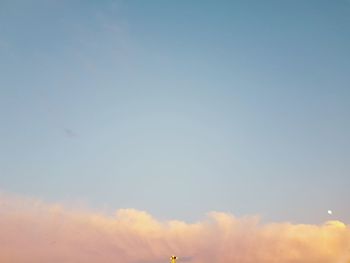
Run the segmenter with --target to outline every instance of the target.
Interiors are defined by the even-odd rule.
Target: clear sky
[[[271,220],[318,223],[329,219],[328,209],[333,210],[333,218],[349,222],[350,174],[350,2],[345,0],[205,1],[136,1],[0,0],[0,191],[35,197],[50,201],[83,201],[94,207],[133,208],[147,211],[159,218],[175,218],[192,221],[213,210],[229,212],[239,216],[257,214]]]

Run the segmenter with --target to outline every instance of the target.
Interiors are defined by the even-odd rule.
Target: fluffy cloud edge
[[[262,223],[257,216],[248,216],[239,218],[227,213],[211,212],[202,220],[192,224],[176,220],[164,221],[158,220],[146,212],[133,209],[119,209],[112,215],[94,212],[87,209],[73,209],[61,204],[49,204],[36,199],[25,198],[1,193],[0,198],[0,262],[68,262],[84,262],[155,263],[168,262],[168,255],[177,254],[180,258],[179,262],[204,263],[214,262],[267,263],[279,262],[290,263],[350,263],[350,227],[339,221],[328,221],[321,225],[281,223]]]

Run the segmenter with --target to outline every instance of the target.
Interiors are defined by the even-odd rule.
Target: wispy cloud
[[[192,224],[179,221],[171,221],[161,222],[145,212],[129,209],[121,209],[111,216],[98,213],[66,208],[59,204],[47,204],[36,200],[0,195],[0,262],[111,262],[130,263],[153,262],[168,262],[168,255],[176,254],[186,262],[198,263],[229,262],[252,263],[269,263],[274,262],[293,263],[348,263],[350,259],[350,227],[338,221],[327,222],[322,225],[307,225],[284,223],[274,223],[262,224],[257,217],[247,217],[239,218],[225,213],[211,212],[203,221]]]

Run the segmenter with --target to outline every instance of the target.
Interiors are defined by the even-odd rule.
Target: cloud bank
[[[179,221],[171,221],[161,222],[145,212],[129,209],[118,210],[114,215],[106,215],[93,212],[69,209],[61,205],[48,204],[35,200],[11,197],[0,194],[0,262],[22,263],[43,262],[80,263],[110,262],[125,263],[154,263],[169,262],[169,256],[175,254],[179,256],[179,262],[202,263],[307,263],[350,263],[350,227],[338,221],[331,221],[321,225],[308,225],[284,223],[274,223],[262,224],[257,217],[248,217],[238,218],[230,214],[211,212],[203,221],[192,224]]]

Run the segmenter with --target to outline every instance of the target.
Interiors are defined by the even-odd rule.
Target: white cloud
[[[298,225],[287,223],[274,223],[262,224],[257,217],[251,217],[237,218],[230,214],[214,212],[210,213],[203,221],[192,224],[174,220],[165,222],[158,221],[146,212],[129,209],[118,210],[114,216],[109,216],[93,212],[69,209],[59,204],[51,205],[35,200],[0,195],[0,262],[73,262],[117,262],[121,263],[162,262],[168,262],[168,257],[172,254],[177,254],[180,258],[179,262],[206,263],[221,262],[258,263],[271,263],[275,262],[292,263],[350,263],[350,227],[338,221],[327,222],[322,225]]]

